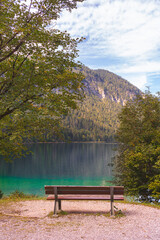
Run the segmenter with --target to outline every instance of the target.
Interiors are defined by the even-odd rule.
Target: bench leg
[[[54,188],[55,198],[54,211],[54,215],[58,214],[57,213],[57,204],[58,200],[57,193],[57,187],[55,186]]]
[[[111,216],[114,215],[114,209],[113,205],[114,199],[114,187],[110,187],[111,203]]]
[[[58,200],[58,205],[60,211],[61,209],[61,200]]]
[[[55,200],[54,203],[54,215],[58,214],[57,213],[57,202],[58,204],[58,209],[61,210],[61,200]]]
[[[114,214],[114,203],[112,199],[111,201],[111,216],[115,215]]]
[[[57,209],[56,204],[57,206],[57,201],[55,199],[54,204],[54,215],[58,214],[57,213]]]

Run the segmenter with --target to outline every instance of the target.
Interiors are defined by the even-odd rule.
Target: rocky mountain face
[[[110,142],[114,141],[115,134],[118,124],[118,120],[117,115],[121,109],[129,99],[133,99],[137,94],[141,93],[139,89],[134,86],[127,81],[113,73],[106,70],[92,70],[84,66],[81,70],[85,77],[84,81],[85,91],[85,98],[83,102],[79,104],[79,108],[63,119],[63,126],[62,133],[64,136],[65,140],[76,141],[103,141]]]
[[[101,99],[104,100],[108,99],[124,106],[127,100],[130,99],[134,98],[135,94],[140,93],[140,90],[135,87],[136,86],[131,85],[128,81],[113,73],[106,70],[102,70],[100,69],[96,70],[92,70],[86,67],[82,69],[82,71],[86,78],[85,77],[84,83],[86,88],[85,90],[87,95],[95,95]]]

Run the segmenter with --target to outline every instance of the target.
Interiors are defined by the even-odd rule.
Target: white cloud
[[[94,65],[96,65],[96,59],[101,58],[106,59],[106,63],[102,65],[108,67],[113,63],[107,64],[107,59],[114,59],[118,58],[125,62],[125,69],[122,63],[116,65],[115,68],[119,68],[119,72],[123,74],[122,76],[127,74],[131,75],[129,81],[138,83],[138,80],[132,79],[131,74],[135,74],[135,79],[140,76],[141,76],[142,87],[147,81],[146,74],[155,71],[160,71],[160,60],[157,52],[160,47],[160,33],[159,29],[160,23],[160,2],[152,0],[88,0],[78,4],[78,8],[69,13],[66,11],[63,12],[62,16],[58,22],[58,26],[62,30],[68,30],[74,38],[75,37],[85,36],[87,40],[79,45],[80,53],[80,59],[83,63],[83,59],[90,58],[95,58],[95,62]]]
[[[160,72],[160,61],[158,62],[151,61],[153,62],[151,62],[147,61],[142,63],[138,62],[140,63],[133,65],[131,65],[127,66],[129,65],[123,66],[121,67],[120,70],[121,73],[137,73],[135,72],[141,73]]]
[[[137,74],[133,76],[128,74],[126,75],[126,79],[132,83],[132,84],[136,86],[140,89],[144,91],[146,89],[147,83],[147,78],[146,74]]]
[[[121,76],[129,81],[134,85],[141,89],[141,90],[145,90],[146,88],[146,86],[150,86],[153,84],[153,80],[152,77],[156,75],[159,76],[160,74],[160,60],[159,62],[154,61],[150,62],[151,61],[148,61],[144,62],[140,62],[133,64],[128,63],[124,64],[119,64],[118,69],[117,66],[111,65],[113,66],[107,66],[107,68],[104,66],[102,67],[109,70]],[[160,87],[159,88],[160,90]]]

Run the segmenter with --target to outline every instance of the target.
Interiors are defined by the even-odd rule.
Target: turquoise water
[[[115,155],[115,151],[113,150],[116,146],[115,144],[93,143],[45,143],[41,144],[33,144],[30,148],[32,153],[24,158],[18,159],[11,163],[7,163],[2,159],[0,159],[0,188],[4,194],[8,194],[16,190],[22,191],[25,193],[40,195],[44,195],[44,185],[88,185],[95,186],[110,185],[110,181],[112,180],[112,176],[111,159]]]

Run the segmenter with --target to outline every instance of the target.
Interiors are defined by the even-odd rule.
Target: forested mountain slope
[[[115,131],[118,125],[117,115],[121,108],[125,103],[128,99],[132,99],[137,94],[141,91],[127,81],[113,73],[106,70],[92,70],[86,67],[82,67],[81,71],[85,76],[84,84],[85,86],[85,94],[86,96],[83,102],[79,104],[79,109],[71,112],[71,114],[64,118],[63,122],[63,126],[62,132],[64,136],[65,140],[76,141],[104,141],[109,142],[114,141]]]

